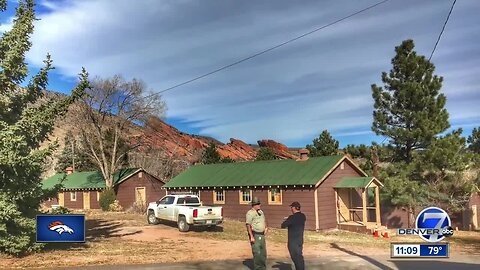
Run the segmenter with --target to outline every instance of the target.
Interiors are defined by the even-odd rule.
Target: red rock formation
[[[222,158],[230,158],[236,160],[254,160],[257,152],[255,148],[240,140],[231,138],[229,143],[224,144],[211,138],[186,134],[171,126],[156,117],[148,122],[141,137],[144,141],[148,148],[152,148],[161,151],[168,156],[173,157],[178,157],[186,160],[191,163],[198,162],[204,149],[212,142],[217,145],[217,150]],[[279,157],[285,159],[295,159],[298,157],[290,153],[287,146],[272,140],[260,140],[258,143],[260,147],[269,147]]]
[[[237,159],[250,160],[255,158],[256,156],[256,150],[252,147],[244,142],[243,141],[231,138],[230,143],[223,145],[221,145],[217,146],[217,150],[222,157],[228,157],[232,159]]]
[[[283,159],[295,159],[298,157],[297,156],[290,153],[287,146],[284,145],[273,140],[259,140],[257,142],[260,147],[265,147],[269,148],[279,157]]]
[[[163,150],[168,156],[178,156],[187,158],[190,162],[198,161],[199,156],[205,147],[206,148],[210,142],[215,140],[209,138],[197,136],[196,137],[184,133],[156,118],[149,121],[143,137],[145,141],[150,147]],[[230,139],[230,143],[227,144],[217,143],[217,149],[222,158],[228,157],[235,160],[251,160],[255,158],[256,154],[255,149],[242,141],[234,139]]]

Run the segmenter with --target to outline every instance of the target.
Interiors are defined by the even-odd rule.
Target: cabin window
[[[76,192],[70,192],[70,201],[76,201],[77,197],[76,199]]]
[[[143,172],[139,172],[138,177],[138,178],[142,178],[143,176]]]
[[[273,188],[268,190],[268,195],[269,201],[268,199],[269,204],[282,204],[282,190],[278,188]]]
[[[198,190],[190,190],[190,192],[191,194],[197,196],[200,200],[200,191]]]
[[[213,200],[214,204],[224,204],[225,202],[225,191],[223,190],[215,190],[213,193]]]
[[[243,204],[249,204],[251,202],[252,198],[252,190],[245,189],[245,190],[240,191],[240,203]]]

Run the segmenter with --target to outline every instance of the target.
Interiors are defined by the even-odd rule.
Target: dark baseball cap
[[[289,205],[290,207],[301,208],[301,206],[299,202],[295,201]]]
[[[252,205],[260,205],[261,203],[258,197],[254,197],[252,201],[251,202]]]

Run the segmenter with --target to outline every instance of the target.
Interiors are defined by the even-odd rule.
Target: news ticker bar
[[[418,243],[391,243],[391,258],[425,258],[430,257],[443,258],[449,258],[449,243],[428,244]]]

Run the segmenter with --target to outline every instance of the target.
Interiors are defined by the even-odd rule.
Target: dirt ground
[[[45,251],[19,258],[0,255],[0,269],[25,268],[35,267],[39,268],[69,266],[104,265],[119,265],[203,261],[246,260],[252,257],[250,246],[246,239],[244,224],[240,222],[227,220],[218,230],[208,231],[195,229],[186,233],[179,232],[174,224],[147,225],[144,215],[120,213],[108,213],[88,212],[86,221],[87,231],[87,243],[57,243],[49,245]],[[416,239],[407,239],[394,236],[388,239],[377,238],[367,235],[338,231],[320,233],[312,232],[305,232],[304,254],[306,258],[333,257],[359,254],[363,256],[389,256],[389,248],[390,242],[405,241],[403,242],[420,241]],[[451,244],[451,254],[480,254],[480,233],[461,232]],[[269,258],[289,258],[286,242],[286,230],[272,229],[267,238],[267,253]]]
[[[145,227],[140,234],[124,236],[123,238],[128,240],[137,241],[155,242],[160,241],[166,241],[176,245],[175,249],[179,249],[184,251],[188,251],[188,257],[192,260],[198,261],[207,258],[214,260],[237,259],[244,259],[252,256],[250,245],[247,240],[215,240],[202,238],[193,236],[185,237],[185,234],[180,232],[174,228],[169,228],[163,224],[156,227]],[[325,255],[338,255],[343,252],[335,250],[327,245],[318,245],[306,245],[304,248],[304,256],[315,257]],[[283,258],[289,257],[286,245],[287,244],[269,241],[267,237],[267,252],[268,256]],[[198,252],[199,248],[203,251]]]

